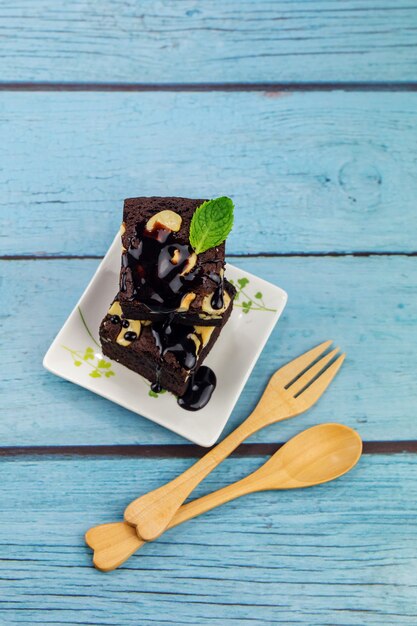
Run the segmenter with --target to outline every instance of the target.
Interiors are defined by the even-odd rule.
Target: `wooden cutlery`
[[[234,431],[185,472],[167,484],[134,500],[126,509],[124,515],[125,521],[136,528],[137,534],[141,539],[150,540],[156,539],[168,526],[178,509],[200,482],[248,437],[266,426],[297,415],[309,409],[322,395],[342,365],[345,355],[338,356],[338,348],[326,353],[332,342],[326,341],[282,367],[272,376],[258,404],[250,416]]]
[[[241,480],[212,493],[181,506],[170,521],[168,527],[171,528],[240,496],[259,491],[303,488],[331,481],[348,472],[359,460],[362,450],[362,442],[358,434],[348,427],[340,424],[322,424],[310,428],[293,437],[257,470]],[[99,525],[89,530],[85,537],[87,543],[94,551],[93,563],[101,571],[109,571],[118,567],[146,542],[137,536],[135,528],[124,522]]]

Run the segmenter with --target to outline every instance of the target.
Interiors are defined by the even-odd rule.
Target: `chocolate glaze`
[[[152,230],[148,231],[143,225],[137,228],[136,237],[131,238],[122,266],[130,268],[134,285],[133,299],[139,299],[152,310],[156,311],[169,312],[178,309],[184,295],[202,282],[201,271],[200,267],[196,266],[189,272],[182,275],[186,267],[188,260],[193,253],[192,249],[189,245],[177,243],[175,234],[157,222]],[[122,272],[121,289],[125,286],[124,272]]]
[[[181,367],[190,371],[190,377],[185,394],[177,399],[179,405],[186,410],[195,411],[206,406],[216,386],[216,376],[210,368],[203,366],[195,370],[199,352],[201,348],[200,339],[193,326],[186,326],[173,322],[176,313],[169,313],[161,323],[154,322],[150,328],[160,353],[161,361],[167,352],[172,352]],[[159,393],[163,390],[160,382],[161,364],[157,364],[155,369],[156,381],[151,384],[151,390],[155,393]],[[120,324],[122,328],[129,328],[130,321],[117,315],[109,315],[110,323],[115,324]],[[135,341],[138,337],[137,333],[132,331],[126,331],[123,338],[130,342]]]
[[[173,316],[171,313],[163,322],[154,322],[152,325],[152,333],[159,350],[162,358],[168,352],[173,353],[180,366],[188,370],[193,370],[196,364],[198,351],[196,343],[191,337],[194,328],[178,324],[172,322]]]
[[[206,406],[216,386],[216,376],[210,368],[202,366],[196,371],[195,367],[197,362],[198,350],[196,343],[191,336],[194,328],[173,323],[173,313],[162,322],[152,324],[152,332],[162,358],[168,352],[173,352],[180,366],[191,371],[189,383],[185,394],[177,399],[178,405],[187,410],[196,411]],[[151,390],[158,394],[162,389],[159,380],[160,366],[156,370],[157,381],[151,385]]]
[[[201,366],[196,372],[191,375],[185,394],[177,400],[179,406],[186,410],[193,411],[199,410],[205,407],[209,401],[216,386],[216,377],[212,369],[206,366]]]
[[[222,277],[213,272],[209,274],[209,278],[216,284],[216,288],[211,299],[211,305],[213,309],[218,310],[222,309],[224,305],[224,282]]]
[[[188,272],[184,271],[193,252],[191,246],[178,242],[174,233],[166,228],[158,221],[150,232],[142,225],[137,227],[136,236],[130,238],[127,251],[122,254],[122,267],[126,270],[121,273],[120,290],[126,292],[126,271],[130,270],[134,287],[132,300],[138,299],[149,307],[152,311],[165,313],[167,317],[161,322],[153,322],[151,330],[162,359],[169,352],[173,353],[180,366],[190,371],[190,380],[185,394],[178,399],[178,405],[187,410],[196,411],[206,406],[216,386],[216,376],[210,368],[203,366],[195,371],[200,344],[196,343],[193,327],[173,323],[174,314],[178,309],[185,294],[202,284],[204,279],[201,269],[197,264]],[[221,310],[224,305],[224,283],[222,277],[213,272],[207,277],[216,285],[211,298],[211,307],[216,310]],[[156,380],[151,386],[151,390],[156,393],[161,392],[160,376],[161,364],[156,367]],[[136,333],[126,332],[125,338],[132,336]],[[121,324],[126,327],[124,319]]]

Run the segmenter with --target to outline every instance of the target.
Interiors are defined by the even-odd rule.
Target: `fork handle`
[[[204,456],[188,469],[176,478],[157,489],[138,498],[128,505],[124,513],[125,521],[135,526],[139,537],[148,541],[154,540],[166,529],[177,510],[199,483],[247,438],[265,425],[260,423],[258,412],[256,408],[253,413],[237,428]]]
[[[90,529],[85,536],[86,542],[94,551],[93,562],[96,567],[103,571],[112,571],[128,560],[130,556],[144,545],[145,541],[139,538],[133,527],[124,522],[103,524]],[[254,482],[247,477],[198,499],[183,505],[179,508],[168,524],[167,529],[173,528],[187,521],[230,501],[252,492],[260,490]]]

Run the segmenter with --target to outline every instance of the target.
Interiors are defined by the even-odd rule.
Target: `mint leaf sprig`
[[[193,216],[190,227],[190,243],[197,255],[219,245],[226,239],[232,229],[234,216],[234,205],[231,199],[227,197],[219,197],[205,202],[197,208]]]

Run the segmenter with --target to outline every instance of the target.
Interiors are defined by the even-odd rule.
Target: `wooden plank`
[[[2,462],[0,525],[0,606],[5,624],[91,624],[100,625],[174,624],[283,624],[347,626],[415,625],[417,617],[416,606],[417,527],[415,523],[417,491],[417,459],[415,455],[399,456],[365,456],[350,474],[333,483],[304,491],[270,492],[241,498],[171,531],[152,544],[146,545],[119,571],[104,575],[91,567],[91,552],[83,543],[83,532],[94,524],[117,520],[132,497],[161,484],[186,468],[191,460],[49,460]],[[228,460],[217,473],[206,480],[199,493],[207,492],[240,478],[260,465],[264,458]],[[15,514],[24,510],[25,516]]]
[[[414,128],[417,93],[331,93],[285,94],[282,98],[260,93],[126,94],[64,93],[0,94],[3,139],[0,157],[0,182],[4,191],[1,202],[0,231],[3,254],[103,255],[120,223],[123,197],[135,195],[188,195],[192,197],[211,197],[225,193],[234,197],[238,210],[236,223],[228,245],[229,254],[347,251],[415,251],[417,178],[414,173],[417,151]]]
[[[349,354],[346,363],[326,396],[308,414],[261,431],[252,441],[281,442],[300,428],[321,421],[342,421],[357,428],[365,440],[417,440],[415,366],[417,286],[416,257],[330,258],[271,258],[233,259],[239,266],[281,286],[289,292],[289,302],[283,317],[265,348],[229,422],[227,431],[238,425],[254,406],[271,373],[280,365],[325,339],[332,338]],[[91,445],[184,443],[183,439],[109,402],[43,371],[41,362],[48,345],[66,318],[92,274],[98,262],[91,260],[3,261],[0,265],[1,277],[8,294],[1,320],[1,336],[7,339],[2,350],[2,417],[0,421],[0,441],[2,446],[31,445]],[[261,322],[262,312],[253,312]]]
[[[83,0],[57,3],[53,0],[16,0],[16,2],[2,2],[0,10],[1,81],[72,81],[158,83],[187,82],[269,82],[416,80],[417,47],[415,37],[417,6],[410,0],[394,3],[387,0],[357,0],[269,1],[213,0],[198,6],[191,0],[172,0],[168,2],[124,2],[120,0],[102,0],[99,5]]]

